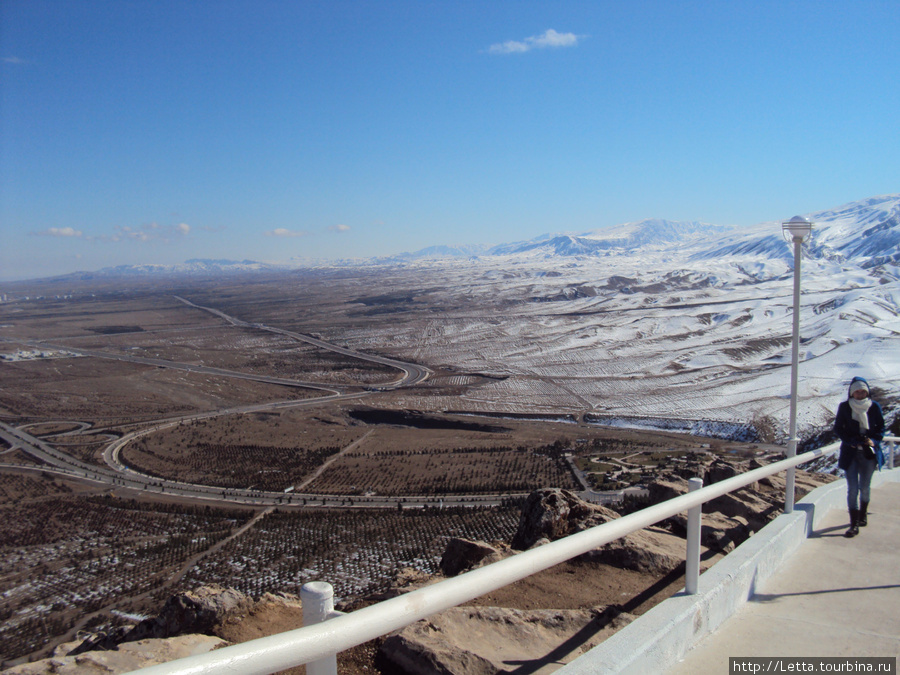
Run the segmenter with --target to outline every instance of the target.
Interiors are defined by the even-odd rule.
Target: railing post
[[[685,568],[685,592],[690,595],[698,593],[700,554],[700,547],[702,516],[702,504],[689,509],[687,517],[687,534]],[[689,493],[703,488],[703,481],[700,477],[689,478]]]
[[[889,450],[887,463],[888,469],[893,470],[895,461],[895,442],[892,440],[888,440],[887,442]]]
[[[332,617],[334,612],[333,605],[333,587],[328,582],[314,581],[302,585],[300,594],[303,612],[303,620],[304,626],[320,623]],[[337,667],[336,654],[332,654],[321,659],[306,664],[306,675],[337,675]]]
[[[784,514],[790,514],[794,511],[795,495],[795,485],[796,467],[792,467],[786,470],[785,483],[786,483],[785,492],[785,501]],[[789,441],[786,457],[791,458],[795,457],[797,453],[797,449],[798,441],[795,435]]]

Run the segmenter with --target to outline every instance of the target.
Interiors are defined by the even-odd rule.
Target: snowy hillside
[[[507,255],[519,253],[536,252],[548,255],[603,255],[628,253],[650,248],[658,248],[675,245],[679,246],[726,231],[730,228],[696,222],[681,222],[652,219],[639,222],[625,224],[615,228],[593,231],[575,235],[562,234],[558,235],[545,235],[531,241],[495,246],[488,253],[492,255]]]
[[[552,234],[492,248],[437,247],[389,259],[350,263],[322,263],[317,267],[341,267],[342,273],[328,289],[335,305],[323,334],[337,341],[460,373],[442,383],[469,388],[454,396],[419,390],[400,394],[396,404],[414,409],[584,414],[611,419],[676,419],[715,425],[769,420],[783,433],[788,421],[792,318],[792,251],[777,221],[744,228],[650,220],[582,234]],[[846,383],[855,375],[866,376],[895,410],[900,398],[900,195],[888,195],[804,215],[814,223],[811,239],[803,248],[801,316],[800,427],[803,434],[829,425],[838,402],[846,397]],[[273,271],[278,268],[257,263],[197,260],[170,271],[186,273]],[[389,288],[372,315],[358,300],[360,283]],[[115,268],[97,274],[159,274],[161,266],[129,269]]]
[[[769,417],[783,433],[788,421],[792,317],[792,249],[782,236],[780,221],[742,229],[647,221],[609,232],[541,237],[531,242],[499,247],[478,259],[419,262],[409,275],[442,283],[448,290],[423,296],[418,302],[445,308],[438,317],[431,312],[423,329],[421,320],[354,329],[359,345],[390,344],[395,353],[427,363],[496,375],[497,379],[459,398],[407,397],[409,407],[483,410],[588,412],[609,417],[671,418],[742,423]],[[814,223],[813,237],[804,247],[802,269],[800,423],[803,433],[828,425],[852,375],[864,375],[895,404],[900,393],[900,284],[897,270],[900,196],[894,194],[807,215]],[[402,275],[391,280],[401,286]]]
[[[124,265],[103,268],[93,272],[78,272],[53,278],[52,280],[79,279],[83,280],[125,277],[158,277],[178,275],[185,276],[206,276],[236,274],[254,274],[264,272],[274,272],[294,269],[295,265],[279,265],[246,260],[241,261],[218,259],[191,259],[183,263],[172,265],[158,264]]]

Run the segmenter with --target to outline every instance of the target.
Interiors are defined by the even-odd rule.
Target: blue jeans
[[[870,501],[870,483],[876,467],[876,459],[867,460],[860,457],[855,457],[845,472],[848,490],[847,497],[848,510],[858,510],[860,500],[867,503]]]

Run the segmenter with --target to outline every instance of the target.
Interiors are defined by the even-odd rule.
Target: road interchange
[[[177,425],[220,416],[297,408],[306,408],[372,396],[380,392],[413,386],[426,380],[432,372],[426,367],[341,347],[311,336],[258,323],[249,323],[216,309],[198,305],[182,297],[174,297],[191,307],[214,314],[235,327],[255,329],[275,333],[350,357],[395,368],[403,372],[403,377],[390,382],[360,389],[359,385],[328,385],[128,354],[78,348],[36,340],[29,341],[33,346],[63,350],[74,354],[186,371],[324,391],[327,395],[306,399],[268,402],[168,417],[150,422],[146,428],[129,433],[109,443],[103,451],[105,467],[82,462],[25,430],[29,425],[17,427],[0,422],[0,437],[12,448],[19,448],[44,464],[36,469],[106,485],[194,500],[256,506],[354,508],[421,508],[425,506],[492,506],[513,495],[446,495],[438,496],[324,495],[316,493],[293,491],[277,492],[217,487],[164,479],[142,473],[128,466],[121,458],[121,450],[135,439]],[[75,433],[91,433],[82,422]],[[20,465],[6,465],[21,469],[27,468]]]
[[[386,495],[330,495],[299,491],[311,481],[282,492],[228,488],[177,481],[144,474],[128,466],[121,458],[121,451],[135,439],[178,425],[221,416],[273,411],[296,408],[311,408],[330,403],[359,399],[419,384],[425,381],[433,372],[427,367],[358,351],[332,344],[319,338],[259,323],[246,322],[217,309],[199,305],[179,296],[173,296],[185,305],[217,316],[233,326],[270,332],[353,358],[399,369],[403,374],[402,378],[375,386],[362,386],[358,384],[325,384],[129,354],[77,348],[38,340],[26,341],[35,347],[56,349],[78,355],[117,360],[196,373],[249,380],[270,384],[323,391],[325,395],[306,399],[274,401],[166,417],[148,422],[148,426],[113,440],[103,450],[104,467],[83,462],[26,431],[27,425],[16,427],[0,422],[0,437],[13,449],[18,447],[44,464],[31,470],[51,472],[95,483],[150,493],[164,494],[174,498],[259,507],[408,508],[463,506],[498,506],[506,499],[525,497],[527,493],[398,496]],[[622,499],[623,491],[598,492],[583,486],[582,498],[601,503],[616,502]],[[84,421],[71,421],[79,427],[72,434],[95,434]],[[28,466],[3,464],[5,468],[28,470]]]

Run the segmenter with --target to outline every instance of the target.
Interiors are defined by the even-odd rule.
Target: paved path
[[[857,537],[849,539],[842,536],[848,525],[847,511],[833,508],[824,518],[821,525],[776,575],[761,585],[751,600],[714,633],[698,644],[682,661],[668,672],[672,675],[729,673],[729,657],[760,656],[805,657],[900,657],[900,483],[888,482],[873,491],[868,524]]]

